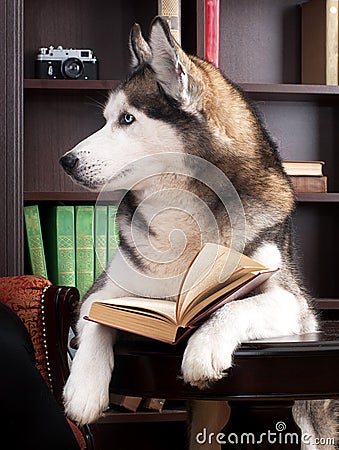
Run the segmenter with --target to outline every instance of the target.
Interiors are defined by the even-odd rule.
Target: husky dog
[[[183,381],[201,389],[220,379],[232,364],[232,354],[241,341],[317,331],[317,320],[310,300],[299,283],[291,256],[290,221],[295,205],[290,181],[283,169],[276,147],[268,135],[253,107],[247,102],[241,90],[228,80],[209,62],[186,54],[174,40],[165,21],[158,17],[152,23],[148,42],[144,39],[138,25],[133,26],[130,36],[132,71],[128,78],[112,91],[104,111],[106,122],[103,128],[81,142],[61,158],[61,164],[74,181],[92,190],[101,191],[108,182],[114,190],[129,189],[120,205],[118,215],[120,248],[102,276],[93,285],[82,304],[77,329],[78,347],[64,391],[65,412],[79,424],[89,423],[98,418],[109,402],[109,384],[114,365],[113,346],[115,335],[112,329],[83,320],[94,300],[140,295],[171,300],[177,292],[176,278],[184,272],[203,243],[216,239],[210,232],[211,221],[202,214],[205,206],[211,213],[217,226],[217,240],[223,245],[241,247],[244,253],[271,268],[280,267],[279,271],[249,297],[223,306],[208,319],[189,339],[182,360]],[[319,414],[302,414],[302,407],[295,411],[304,429],[316,436],[330,434],[332,423],[329,417],[331,411],[330,402],[317,402],[316,410],[320,410],[324,427],[315,422]],[[231,195],[222,202],[220,192],[227,188],[219,174],[232,183],[239,202]],[[199,423],[204,415],[197,410],[192,415]],[[312,401],[303,408],[312,411]],[[127,277],[122,274],[127,266],[130,270]],[[144,275],[144,282],[140,283],[139,275]],[[205,183],[206,177],[212,184]]]

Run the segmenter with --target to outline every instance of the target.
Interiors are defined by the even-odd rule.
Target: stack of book
[[[74,286],[78,288],[81,298],[104,269],[107,263],[112,257],[117,248],[119,241],[118,231],[116,221],[117,206],[97,206],[83,205],[51,206],[41,214],[38,205],[24,207],[26,237],[31,273],[35,275],[40,275],[49,279],[53,284],[61,286]]]
[[[327,192],[327,177],[323,175],[323,171],[324,161],[283,161],[283,165],[286,172],[291,178],[292,183],[296,192],[299,193],[322,193]]]

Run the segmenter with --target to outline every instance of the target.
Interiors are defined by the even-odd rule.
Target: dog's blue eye
[[[131,114],[127,113],[123,113],[119,118],[119,121],[120,125],[128,125],[132,124],[135,120],[135,117]]]

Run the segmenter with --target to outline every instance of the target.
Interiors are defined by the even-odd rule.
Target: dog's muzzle
[[[72,174],[79,161],[79,160],[75,155],[71,153],[68,153],[61,157],[59,161],[62,166],[64,169],[68,174]]]

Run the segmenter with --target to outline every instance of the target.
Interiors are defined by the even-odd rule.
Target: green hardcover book
[[[76,286],[80,293],[80,298],[82,298],[85,293],[91,286],[94,280],[94,207],[86,205],[77,205],[75,208],[75,227],[76,231],[75,235],[76,245]]]
[[[94,275],[95,279],[100,275],[105,268],[107,263],[107,244],[108,210],[108,206],[95,206],[95,210],[94,215],[95,219],[94,230],[94,240],[95,262],[95,271]]]
[[[108,205],[108,226],[107,251],[108,263],[112,259],[116,251],[119,244],[119,235],[117,221],[117,206],[110,205],[109,207]]]
[[[31,273],[34,275],[42,276],[48,278],[42,233],[41,226],[39,210],[38,205],[33,205],[24,207],[24,216],[26,233],[29,257]]]
[[[61,286],[75,286],[75,242],[74,219],[74,206],[59,206],[51,206],[48,210],[45,221],[44,228],[46,247],[46,253],[48,272],[51,280],[53,284]]]

